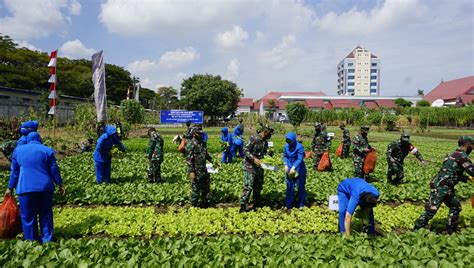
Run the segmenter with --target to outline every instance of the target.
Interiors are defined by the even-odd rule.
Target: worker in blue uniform
[[[229,134],[229,130],[226,126],[221,129],[222,135],[221,134],[222,154],[222,163],[225,164],[232,163],[233,157],[233,155],[231,149],[233,141],[231,132]]]
[[[235,127],[234,132],[233,139],[233,143],[231,147],[231,151],[232,151],[234,157],[238,157],[242,158],[244,157],[243,148],[244,144],[243,139],[243,130],[241,124],[239,124]]]
[[[106,183],[110,183],[111,171],[111,161],[112,155],[111,151],[114,145],[118,145],[119,149],[124,152],[126,149],[120,140],[118,136],[116,128],[111,125],[107,125],[105,129],[105,133],[101,135],[97,142],[96,148],[93,156],[96,174],[96,181],[100,184],[104,182]]]
[[[293,132],[289,132],[286,136],[286,143],[284,147],[284,152],[283,159],[285,164],[286,182],[287,187],[286,192],[286,208],[289,210],[293,208],[294,199],[295,185],[296,184],[298,188],[298,200],[297,205],[299,209],[305,206],[306,196],[306,191],[305,187],[307,171],[306,166],[304,160],[304,146],[297,141],[297,135]]]
[[[369,235],[375,235],[375,226],[373,210],[377,203],[379,195],[379,191],[371,184],[360,178],[349,178],[342,181],[337,188],[338,192],[339,218],[339,232],[347,234],[345,235],[350,236],[351,225],[352,217],[358,205],[362,210],[362,214],[368,214],[368,224],[369,222],[368,231]]]
[[[53,232],[53,215],[52,202],[55,185],[60,186],[60,193],[64,194],[65,190],[56,161],[54,150],[42,144],[40,135],[36,132],[31,132],[27,137],[27,144],[21,146],[16,148],[12,156],[11,173],[6,195],[11,195],[14,188],[16,190],[20,206],[22,227],[25,240],[36,240],[45,243],[52,240]],[[40,225],[41,237],[38,232],[38,215]]]
[[[27,135],[32,132],[37,132],[38,127],[39,125],[38,121],[29,121],[22,123],[20,127],[20,132],[21,136],[17,142],[16,146],[27,144]]]

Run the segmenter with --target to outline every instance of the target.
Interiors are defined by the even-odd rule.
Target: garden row
[[[87,267],[91,266],[126,267],[148,266],[153,267],[180,267],[187,266],[210,267],[252,266],[265,267],[297,266],[340,267],[388,267],[467,267],[474,263],[474,248],[472,244],[474,237],[474,229],[469,229],[461,233],[449,236],[438,235],[422,230],[397,236],[392,234],[385,237],[370,238],[364,235],[356,235],[346,239],[338,235],[269,236],[262,237],[248,236],[224,236],[210,237],[188,236],[181,238],[167,238],[151,240],[131,239],[62,239],[55,243],[51,243],[44,245],[16,240],[0,242],[0,266],[5,267],[35,267],[40,266],[53,267],[59,264],[68,267]]]

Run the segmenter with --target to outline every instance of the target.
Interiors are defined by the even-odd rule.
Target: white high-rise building
[[[358,46],[346,57],[337,65],[338,83],[338,95],[359,96],[378,96],[380,92],[380,59],[366,49]]]

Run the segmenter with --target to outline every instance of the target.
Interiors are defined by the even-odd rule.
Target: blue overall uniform
[[[18,140],[16,144],[16,146],[24,145],[27,144],[27,135],[32,132],[37,132],[38,127],[39,125],[38,121],[29,121],[22,123],[20,127],[20,132],[21,136]]]
[[[295,132],[291,132],[286,135],[286,140],[291,140],[292,144],[286,143],[284,147],[284,152],[283,159],[285,164],[288,168],[288,172],[293,168],[293,166],[298,174],[294,179],[289,177],[288,173],[286,175],[286,183],[287,187],[286,192],[286,208],[290,210],[293,206],[294,201],[293,201],[295,189],[295,183],[298,188],[298,208],[304,207],[306,198],[306,191],[305,187],[306,179],[307,172],[306,167],[304,160],[304,146],[297,141]]]
[[[353,215],[355,211],[357,206],[360,205],[360,198],[363,193],[372,193],[375,197],[379,198],[379,193],[377,189],[371,184],[360,178],[349,178],[342,181],[337,188],[338,192],[339,218],[339,231],[344,234],[345,228],[344,224],[346,211],[351,215]],[[370,209],[369,216],[369,235],[375,235],[375,227],[373,209]]]
[[[242,158],[244,157],[243,148],[244,144],[243,139],[243,131],[241,126],[239,123],[234,130],[233,141],[231,148],[231,152],[232,151],[234,157],[238,157]],[[238,150],[238,155],[237,153]]]
[[[111,171],[111,151],[114,145],[118,145],[121,151],[127,150],[120,140],[117,134],[116,128],[110,125],[106,125],[106,133],[100,136],[97,142],[96,148],[93,156],[96,174],[96,180],[99,184],[103,182],[110,183]]]
[[[53,232],[53,216],[52,203],[54,188],[54,184],[61,185],[62,181],[59,169],[57,165],[54,150],[46,146],[42,145],[40,135],[36,132],[31,132],[27,137],[27,144],[19,147],[13,152],[10,178],[8,186],[11,189],[16,188],[16,193],[19,199],[22,225],[22,228],[25,240],[36,240],[45,243],[52,240]],[[41,239],[38,233],[38,225],[37,218],[39,214],[39,219],[41,234]]]
[[[229,132],[229,130],[227,127],[223,127],[221,131],[222,132],[221,139],[222,142],[228,143],[228,145],[226,149],[222,152],[222,163],[224,164],[231,163],[233,158],[233,155],[231,149],[232,143],[233,141],[232,136]]]

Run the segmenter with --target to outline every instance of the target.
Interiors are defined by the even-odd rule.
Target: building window
[[[377,76],[371,76],[371,79],[377,79]]]
[[[377,63],[372,63],[371,65],[372,67],[376,67],[377,65]]]
[[[371,73],[377,73],[377,69],[371,69]]]
[[[354,79],[356,77],[352,76],[348,76],[348,79]]]
[[[347,89],[347,92],[354,92],[354,89]]]
[[[373,86],[377,86],[377,83],[375,82],[371,82],[370,85]]]
[[[350,86],[354,86],[354,82],[348,82],[347,85]]]
[[[348,69],[348,73],[354,73],[355,71],[355,69]]]
[[[376,93],[378,91],[376,89],[372,89],[371,88],[370,93]]]
[[[348,63],[349,68],[350,67],[353,66],[353,63]]]

